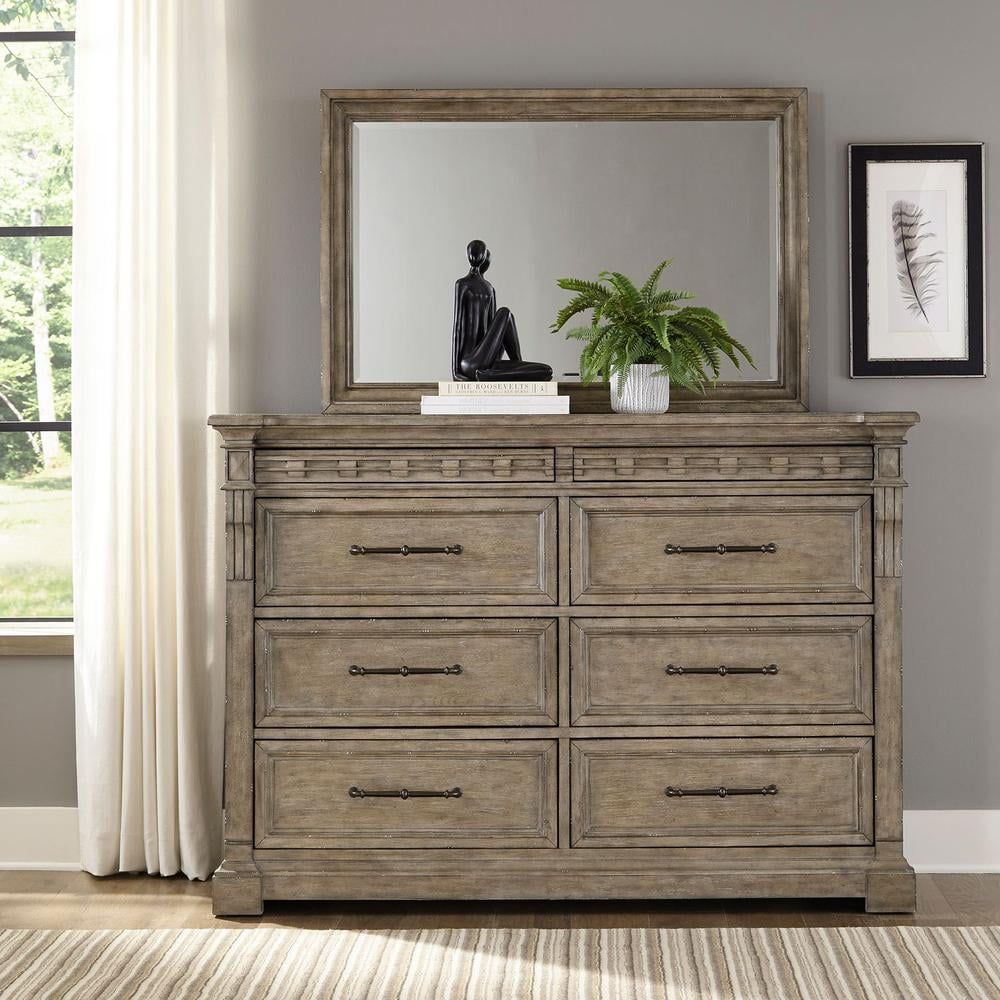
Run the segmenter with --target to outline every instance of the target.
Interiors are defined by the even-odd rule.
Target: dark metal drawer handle
[[[771,784],[763,787],[751,788],[728,788],[724,786],[713,788],[704,788],[684,789],[672,786],[666,786],[665,793],[667,797],[676,798],[688,796],[709,796],[723,798],[734,796],[761,795],[765,796],[778,794],[778,785]]]
[[[353,676],[382,675],[396,675],[404,677],[415,675],[458,675],[462,673],[462,666],[458,664],[441,667],[414,667],[405,665],[398,667],[367,667],[353,664],[348,667],[349,674]]]
[[[778,551],[776,543],[771,542],[760,545],[730,545],[720,544],[712,546],[684,546],[667,543],[663,549],[666,554],[712,553],[723,555],[731,553],[759,553],[772,554]]]
[[[416,546],[404,545],[396,547],[369,547],[355,544],[350,546],[350,554],[359,556],[383,554],[407,556],[411,554],[432,554],[461,555],[463,551],[462,545],[428,546]]]
[[[441,791],[427,790],[410,790],[406,789],[392,790],[367,790],[352,786],[349,790],[349,797],[354,798],[397,798],[403,800],[414,798],[430,798],[434,797],[451,798],[458,798],[462,796],[462,789],[458,787]]]
[[[772,663],[764,666],[756,667],[733,666],[721,665],[717,667],[686,667],[672,664],[668,664],[665,669],[666,674],[672,676],[697,675],[715,675],[723,677],[734,674],[761,675],[768,675],[772,676],[778,674],[779,669],[777,664]]]

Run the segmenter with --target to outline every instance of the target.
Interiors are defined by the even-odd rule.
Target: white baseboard
[[[0,807],[0,869],[45,870],[80,870],[79,838],[77,809],[73,807]]]
[[[1000,810],[905,810],[904,815],[904,854],[916,871],[940,873],[981,872],[1000,872]]]
[[[1000,810],[909,810],[904,812],[904,853],[917,872],[1000,872]],[[77,809],[68,807],[0,807],[0,869],[80,870]]]

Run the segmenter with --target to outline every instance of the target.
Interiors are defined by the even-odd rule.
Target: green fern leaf
[[[608,281],[618,293],[622,300],[632,310],[637,311],[642,308],[642,297],[635,285],[627,276],[619,272],[601,272],[601,278]]]
[[[681,291],[667,290],[659,291],[649,299],[648,306],[650,310],[659,313],[673,311],[681,308],[675,304],[679,301],[693,299],[695,296],[691,293]]]
[[[586,291],[578,294],[558,312],[556,319],[551,328],[552,332],[557,332],[574,316],[589,309],[599,308],[606,300],[600,299],[593,291]]]
[[[565,331],[564,336],[568,339],[572,339],[590,341],[600,334],[600,329],[592,326],[578,326]]]
[[[726,353],[730,356],[737,368],[741,367],[738,358],[728,353],[731,351],[738,353],[752,368],[756,369],[757,367],[749,350],[741,343],[730,336],[719,337],[720,347],[721,349],[725,344],[728,349]]]
[[[712,368],[712,357],[694,334],[688,331],[680,332],[674,331],[674,344],[682,343],[694,361],[691,367],[699,372],[702,379],[707,379],[705,368]]]
[[[583,293],[591,293],[600,298],[607,298],[611,293],[609,289],[599,281],[593,281],[571,278],[561,278],[557,280],[557,285],[561,288],[565,290]]]
[[[680,318],[685,320],[689,319],[706,324],[716,332],[723,334],[727,333],[725,325],[721,318],[712,310],[706,307],[698,306],[685,306],[671,317],[672,322]]]
[[[721,356],[712,334],[698,321],[686,323],[685,331],[695,348],[712,370],[715,380],[720,376],[720,369]]]
[[[672,258],[660,262],[654,269],[640,290],[643,300],[648,304],[653,296],[661,275],[664,269],[671,264],[673,259]]]

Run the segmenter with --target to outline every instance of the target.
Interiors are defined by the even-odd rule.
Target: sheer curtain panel
[[[130,870],[208,878],[220,856],[224,600],[219,584],[222,552],[215,443],[205,427],[208,414],[228,409],[228,321],[226,183],[227,145],[225,0],[79,0],[77,26],[74,253],[73,438],[75,652],[78,790],[82,865],[96,875]]]

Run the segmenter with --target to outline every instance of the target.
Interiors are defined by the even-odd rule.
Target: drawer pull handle
[[[349,551],[351,555],[374,555],[383,554],[407,556],[411,554],[430,554],[461,555],[463,551],[462,545],[428,546],[417,546],[403,545],[395,547],[374,547],[352,544]]]
[[[348,790],[349,797],[361,799],[369,797],[378,798],[397,798],[403,800],[414,798],[458,798],[462,796],[462,789],[458,787],[441,791],[429,790],[411,790],[407,789],[391,790],[368,790],[352,786]]]
[[[369,667],[353,664],[348,667],[348,673],[352,676],[383,675],[396,675],[404,677],[415,675],[458,675],[462,673],[462,668],[460,664],[441,667],[414,667],[406,665],[398,667]]]
[[[688,796],[709,796],[721,798],[733,796],[761,795],[766,796],[778,794],[778,786],[773,783],[763,787],[751,788],[729,788],[722,786],[715,788],[702,788],[684,789],[673,786],[666,786],[665,793],[667,797],[676,798]]]
[[[714,553],[720,555],[732,553],[757,553],[772,554],[777,552],[777,543],[770,542],[762,545],[728,545],[722,544],[706,546],[684,546],[667,543],[664,548],[665,554],[681,554]]]
[[[699,675],[716,675],[722,677],[733,674],[758,675],[767,675],[772,676],[778,674],[779,669],[777,664],[772,663],[764,666],[756,667],[733,666],[721,665],[717,667],[686,667],[672,664],[668,664],[665,669],[665,673],[670,676]]]

